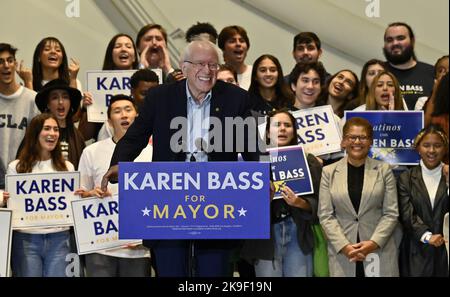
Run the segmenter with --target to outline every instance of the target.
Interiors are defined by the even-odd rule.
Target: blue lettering
[[[48,180],[42,180],[42,192],[45,193],[45,192],[50,193],[49,187],[50,183],[50,181]]]
[[[312,135],[313,133],[313,131],[309,130],[305,132],[305,136],[307,139],[306,141],[309,143],[314,141],[315,139],[314,135]]]
[[[112,220],[108,220],[106,231],[106,235],[107,234],[111,232],[118,232],[118,230],[113,221]]]
[[[110,214],[117,214],[119,213],[118,208],[118,203],[115,201],[111,201],[110,203],[109,201]]]
[[[323,117],[320,116],[320,114],[314,114],[315,118],[317,124],[325,123],[329,123],[328,115],[327,113],[323,113]]]
[[[113,77],[111,82],[110,89],[111,90],[115,88],[117,88],[119,90],[121,89],[118,79],[115,77]]]
[[[27,181],[16,181],[16,194],[30,194],[37,193],[35,194],[48,193],[52,193],[65,192],[69,191],[71,192],[75,190],[75,180],[72,178],[68,179],[57,179],[47,180],[45,179],[40,181],[32,180],[28,186]]]
[[[65,210],[67,207],[67,203],[65,201],[66,197],[65,199],[65,196],[61,196],[58,198],[58,202],[60,205],[58,208],[58,210]]]
[[[303,119],[302,117],[296,119],[299,128],[305,128],[317,125],[321,125],[323,123],[329,123],[329,119],[327,114],[323,113],[322,115],[318,114],[313,114],[305,115]]]
[[[25,198],[25,212],[30,212],[34,211],[33,200],[30,198]]]
[[[32,202],[35,201],[31,198],[25,198],[25,212],[30,212],[47,211],[64,210],[67,208],[67,204],[65,201],[65,197],[60,195],[59,199],[53,196],[47,199],[40,197],[42,198],[37,199],[36,205]]]
[[[93,205],[91,204],[89,205],[83,205],[82,207],[83,215],[84,219],[90,218],[94,218],[95,216],[91,213],[91,209]]]
[[[45,211],[47,211],[47,209],[44,201],[43,198],[39,198],[37,204],[36,209],[35,207],[35,211],[39,211],[41,209]]]
[[[98,217],[102,215],[108,216],[108,212],[106,208],[105,208],[103,204],[99,204],[97,211],[97,213],[96,217]]]
[[[118,229],[112,220],[108,220],[108,221],[106,224],[106,228],[104,228],[102,222],[94,222],[94,229],[95,235],[99,235],[108,234],[111,232],[118,232]]]
[[[45,210],[52,211],[56,210],[57,206],[55,202],[56,197],[55,199],[55,197],[50,197],[48,200],[49,207]]]
[[[27,194],[27,191],[22,187],[25,185],[26,181],[17,181],[16,184],[16,193],[17,195],[22,194]]]
[[[108,90],[106,86],[104,84],[107,78],[105,77],[103,78],[97,78],[97,90]]]
[[[131,81],[130,77],[124,77],[123,80],[123,88],[126,89],[131,89],[130,81]]]
[[[317,138],[315,139],[320,140],[326,139],[325,138],[325,136],[322,131],[322,128],[318,128],[316,131]]]
[[[107,107],[110,105],[110,101],[113,95],[111,94],[107,94],[105,97],[105,103]]]
[[[38,185],[37,184],[37,183],[34,179],[31,183],[28,194],[35,192],[36,193],[41,193]]]
[[[94,222],[94,231],[95,235],[100,235],[104,234],[105,231],[104,230],[101,222]]]

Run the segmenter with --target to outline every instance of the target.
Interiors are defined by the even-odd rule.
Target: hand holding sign
[[[82,189],[77,189],[79,190],[75,191],[75,195],[79,195],[83,198],[94,197],[103,198],[112,196],[112,193],[108,190],[104,191],[99,187],[95,187],[95,188],[89,191]]]
[[[107,191],[107,188],[108,182],[117,183],[119,170],[118,165],[115,165],[109,168],[109,169],[103,177],[102,179],[101,186],[101,190],[105,192]]]
[[[82,101],[82,107],[86,107],[93,104],[93,98],[92,93],[88,92],[84,92],[83,94]]]
[[[285,185],[280,189],[283,198],[286,202],[288,205],[306,210],[310,210],[311,208],[308,202],[302,198],[296,195],[292,190],[292,189]]]
[[[10,197],[10,196],[9,192],[4,191],[3,194],[3,204],[6,205],[8,200]]]

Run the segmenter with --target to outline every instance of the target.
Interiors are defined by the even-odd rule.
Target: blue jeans
[[[274,258],[273,260],[265,260],[259,259],[255,265],[255,272],[257,277],[311,277],[313,274],[313,262],[312,253],[305,255],[299,247],[297,237],[297,227],[291,216],[282,221],[274,224],[273,226],[274,230],[275,247]]]
[[[66,268],[68,264],[65,257],[70,253],[69,236],[69,231],[62,231],[62,232],[43,234],[31,234],[20,232],[14,232],[12,250],[12,264],[13,276],[18,277],[66,277]]]

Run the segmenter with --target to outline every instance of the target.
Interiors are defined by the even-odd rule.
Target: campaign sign
[[[296,195],[305,195],[313,193],[313,189],[310,172],[304,151],[301,146],[288,146],[282,147],[268,149],[270,156],[273,183],[275,187],[275,194],[274,199],[278,199],[282,198],[280,190],[284,185],[288,186]]]
[[[0,209],[0,277],[6,277],[10,275],[10,257],[11,253],[12,231],[12,211],[7,209]]]
[[[13,229],[23,229],[27,228],[46,227],[69,226],[73,225],[71,206],[70,202],[78,197],[74,193],[79,187],[80,172],[58,172],[34,174],[26,174],[6,175],[6,189],[10,194],[10,198],[8,201],[8,208],[13,210],[13,216],[12,223]]]
[[[95,197],[72,201],[72,208],[77,249],[79,255],[92,253],[104,250],[126,246],[128,244],[141,244],[142,240],[119,240],[119,234],[118,217],[119,213],[118,196],[114,195],[111,197],[99,198]]]
[[[351,111],[345,111],[344,118],[347,120],[354,117],[361,117],[367,119],[373,127],[373,144],[369,152],[370,157],[395,165],[415,165],[419,163],[420,157],[412,145],[415,137],[424,126],[423,111],[361,111],[357,112]]]
[[[119,239],[270,239],[270,192],[269,163],[251,162],[150,162],[146,163],[119,163]]]
[[[93,95],[93,104],[88,106],[87,107],[88,122],[105,122],[107,119],[107,110],[111,97],[118,94],[130,95],[130,78],[136,70],[115,70],[113,71],[87,71],[87,90]]]
[[[317,156],[340,151],[341,133],[338,123],[335,121],[335,117],[332,109],[330,105],[321,106],[291,112],[296,120],[298,139],[298,144],[302,146],[305,151],[314,155]],[[265,139],[265,133],[266,123],[265,123],[258,126],[259,131],[262,139]]]

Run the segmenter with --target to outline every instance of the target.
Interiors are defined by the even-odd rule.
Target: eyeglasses
[[[350,141],[354,143],[358,138],[359,140],[359,141],[363,143],[368,141],[369,139],[369,137],[361,135],[346,135],[345,137]]]
[[[183,62],[186,62],[193,65],[196,69],[201,69],[205,67],[205,66],[209,66],[208,67],[211,71],[215,71],[219,70],[220,67],[218,63],[214,63],[198,62],[194,62],[186,60]]]
[[[3,66],[7,63],[9,64],[13,64],[15,62],[15,58],[13,57],[9,57],[5,59],[1,58],[0,61],[0,65]]]

